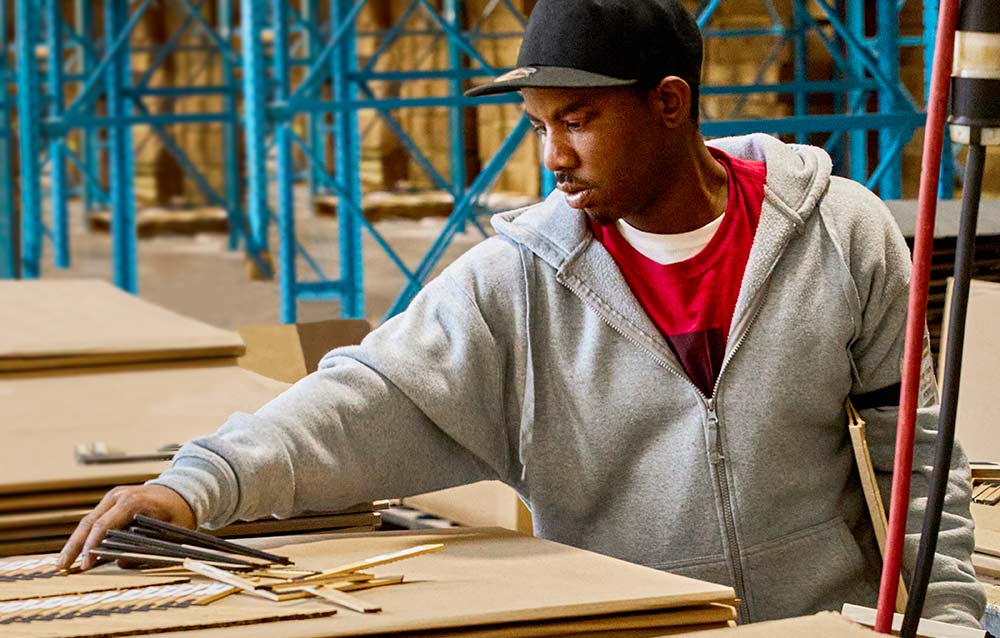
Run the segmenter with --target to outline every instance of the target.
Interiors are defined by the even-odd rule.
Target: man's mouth
[[[557,188],[566,195],[566,201],[571,207],[581,209],[585,207],[590,197],[591,190],[589,186],[585,186],[581,184],[568,182],[557,184]]]

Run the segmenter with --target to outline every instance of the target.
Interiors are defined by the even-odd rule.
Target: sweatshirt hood
[[[828,154],[820,148],[802,145],[786,144],[775,138],[764,134],[714,139],[705,143],[710,146],[717,148],[734,157],[765,162],[767,166],[767,177],[765,187],[765,200],[770,203],[798,229],[812,213],[820,197],[828,187],[833,164]],[[499,234],[525,246],[554,268],[560,269],[573,254],[581,250],[592,239],[584,212],[569,207],[562,192],[554,190],[543,202],[524,208],[497,214],[491,220],[494,228]]]

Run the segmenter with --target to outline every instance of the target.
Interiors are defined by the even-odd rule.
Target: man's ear
[[[691,89],[686,81],[676,76],[665,76],[652,91],[656,106],[665,125],[671,129],[687,123],[690,118],[690,111]]]

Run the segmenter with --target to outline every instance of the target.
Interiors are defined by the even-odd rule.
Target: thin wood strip
[[[887,535],[887,521],[885,510],[866,439],[865,430],[866,424],[849,399],[846,404],[849,420],[849,430],[858,471],[880,553],[884,555]],[[906,583],[900,574],[896,600],[896,610],[900,612],[905,611],[908,597]]]
[[[320,584],[334,580],[339,580],[343,575],[439,551],[444,548],[444,544],[426,544],[386,554],[376,556],[339,566],[329,570],[325,570],[318,575],[284,583],[268,586],[275,591],[306,585]]]
[[[351,594],[343,592],[333,588],[328,588],[321,586],[314,586],[312,587],[303,587],[302,590],[315,596],[332,603],[360,613],[373,613],[380,612],[382,608],[376,605],[368,603],[357,597]]]
[[[272,601],[279,601],[278,596],[273,592],[259,589],[253,582],[236,575],[217,568],[200,561],[196,561],[191,559],[186,559],[183,564],[189,570],[219,582],[236,587],[252,595]]]

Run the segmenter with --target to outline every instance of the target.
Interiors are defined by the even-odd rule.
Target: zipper
[[[758,316],[766,298],[766,287],[756,302],[753,314],[721,367],[712,391],[712,397],[706,400],[710,438],[710,462],[714,466],[717,485],[722,503],[723,517],[729,546],[734,577],[734,588],[738,599],[744,601],[744,605],[736,608],[741,621],[750,620],[745,617],[748,612],[745,578],[742,567],[742,560],[736,530],[735,519],[729,487],[721,434],[721,426],[717,411],[716,399],[721,380],[731,361],[744,342]]]
[[[725,358],[713,387],[711,398],[707,397],[687,376],[653,351],[636,340],[608,319],[602,311],[574,286],[563,280],[564,285],[572,291],[612,329],[627,341],[651,354],[659,365],[694,389],[695,393],[701,398],[706,409],[709,431],[709,453],[710,463],[714,466],[716,481],[722,503],[723,517],[727,541],[730,551],[736,597],[744,602],[744,606],[736,608],[740,619],[746,621],[746,588],[739,545],[736,533],[735,518],[728,483],[728,478],[720,433],[720,426],[715,399],[723,376],[730,362],[741,347],[758,316],[766,298],[766,288],[759,294],[763,295],[754,302],[754,312],[732,349]]]

